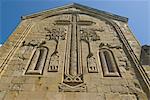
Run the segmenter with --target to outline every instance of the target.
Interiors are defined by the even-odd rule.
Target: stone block
[[[121,100],[121,98],[119,94],[115,93],[114,94],[112,93],[108,94],[105,94],[106,100]]]

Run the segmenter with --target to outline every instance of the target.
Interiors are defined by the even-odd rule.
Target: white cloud
[[[0,48],[2,45],[3,44],[0,44]]]

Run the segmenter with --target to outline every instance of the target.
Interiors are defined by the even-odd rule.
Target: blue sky
[[[15,29],[19,23],[20,22],[20,18],[21,16],[30,14],[38,12],[49,9],[67,4],[74,2],[79,3],[83,5],[89,6],[97,9],[113,13],[119,15],[124,16],[129,18],[129,26],[137,39],[138,39],[141,44],[142,45],[146,44],[150,45],[150,0],[0,0],[0,44],[3,44]]]

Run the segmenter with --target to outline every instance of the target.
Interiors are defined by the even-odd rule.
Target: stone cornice
[[[46,10],[38,13],[30,14],[32,15],[22,16],[21,19],[23,20],[33,18],[35,18],[39,16],[42,16],[48,13],[55,12],[62,10],[68,9],[71,8],[75,8],[80,10],[83,11],[91,12],[99,15],[104,16],[108,18],[124,22],[128,22],[128,18],[121,16],[117,15],[107,12],[93,8],[79,4],[75,3],[73,3],[71,4],[66,5],[59,7],[57,7],[52,9]]]

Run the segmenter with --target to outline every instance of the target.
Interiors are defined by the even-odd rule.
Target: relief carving
[[[48,69],[48,72],[57,72],[59,67],[59,59],[58,50],[58,46],[59,40],[65,40],[65,37],[67,33],[66,34],[66,29],[64,28],[54,28],[50,29],[46,28],[44,29],[46,30],[48,34],[46,35],[46,39],[49,40],[54,40],[56,43],[55,49],[50,58]]]
[[[82,83],[78,85],[74,86],[66,85],[68,84],[61,83],[60,85],[59,83],[58,89],[59,87],[59,92],[86,92],[86,84]]]
[[[48,48],[42,45],[46,43],[44,42],[46,41],[38,42],[34,40],[33,40],[28,43],[23,42],[22,45],[23,46],[31,46],[33,49],[32,53],[27,64],[27,69],[25,73],[27,75],[32,75],[30,74],[35,75],[39,75],[43,74],[43,71],[45,64],[48,52]]]
[[[83,79],[82,80],[83,77],[82,76],[78,76],[72,77],[71,75],[67,75],[66,77],[65,75],[64,82],[65,83],[66,83],[70,85],[71,86],[75,85],[76,84],[84,82],[82,81]]]
[[[117,44],[112,44],[104,43],[100,43],[99,48],[103,47],[104,46],[105,46],[112,49],[114,48],[118,49],[122,49],[123,47],[121,43]]]
[[[71,20],[59,20],[55,21],[55,24],[60,25],[68,25],[71,29],[71,34],[67,34],[67,47],[66,51],[65,68],[63,83],[62,82],[60,86],[59,87],[60,91],[82,91],[83,89],[82,89],[79,87],[80,90],[75,90],[79,88],[77,87],[83,83],[83,76],[82,67],[83,67],[82,63],[81,59],[82,61],[81,50],[81,44],[80,39],[81,41],[80,37],[81,38],[80,34],[77,34],[78,30],[77,31],[78,26],[82,25],[89,26],[95,23],[91,21],[81,20],[78,21],[77,16],[76,14],[72,14],[71,16]],[[92,37],[93,40],[95,40],[95,37]],[[61,90],[62,88],[60,87],[64,87],[63,90]],[[86,91],[86,88],[85,89],[84,87],[84,91]]]
[[[46,30],[48,34],[46,35],[46,39],[51,40],[55,40],[56,41],[61,40],[65,40],[66,33],[66,29],[64,28],[54,28],[50,29],[46,28],[44,29]]]
[[[95,41],[100,40],[100,38],[96,33],[96,31],[102,31],[104,30],[92,29],[81,29],[80,32],[80,36],[82,41],[86,42],[88,45],[88,49],[89,53],[87,57],[87,62],[88,72],[91,73],[97,73],[98,71],[96,62],[95,57],[94,57],[92,52],[91,49],[90,41]]]
[[[99,54],[101,64],[104,76],[109,77],[119,77],[120,75],[119,68],[118,70],[118,65],[115,59],[113,52],[109,49],[109,45],[108,44],[106,45],[103,43],[101,43],[99,47],[100,47]]]
[[[57,53],[53,53],[51,56],[48,68],[48,72],[57,72],[58,70],[59,61],[59,57]]]
[[[25,47],[21,47],[21,53],[18,54],[18,58],[24,61],[25,60],[27,59],[25,55],[27,55],[25,54],[29,51],[29,47],[27,46],[23,46]]]
[[[38,46],[45,44],[45,41],[42,41],[41,43],[37,41],[33,40],[29,41],[30,42],[23,41],[20,47],[22,52],[18,55],[19,59],[25,60],[26,59],[27,59],[25,56],[28,51],[32,48],[32,49],[36,47],[40,47]]]
[[[14,40],[17,41],[13,43],[13,47],[12,48],[4,60],[0,65],[0,75],[4,70],[6,66],[7,66],[9,61],[10,61],[14,54],[17,50],[17,49],[21,44],[22,40],[23,42],[24,40],[31,29],[34,24],[32,22],[28,22],[26,27],[22,30],[21,31],[20,30],[21,34],[18,39]],[[8,43],[9,45],[9,42]]]
[[[32,40],[31,41],[26,43],[27,42],[23,41],[21,46],[29,46],[33,47],[40,46],[46,43],[45,41],[37,42],[39,41]]]
[[[94,57],[93,56],[87,59],[88,72],[91,73],[97,73],[98,71],[96,62]]]

